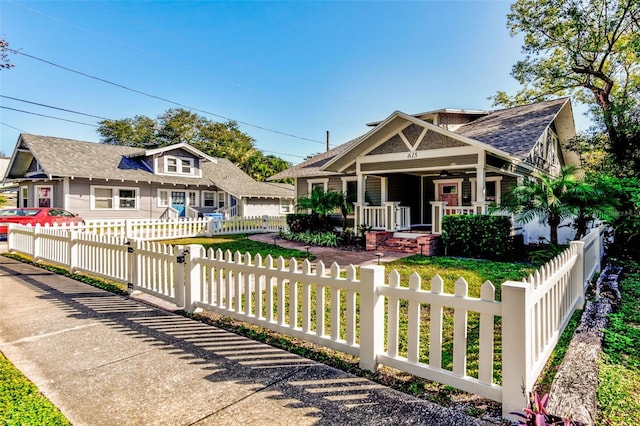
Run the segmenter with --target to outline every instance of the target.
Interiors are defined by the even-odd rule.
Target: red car
[[[82,218],[65,210],[56,208],[6,208],[0,210],[0,237],[7,237],[9,223],[16,223],[25,225],[28,224],[34,225],[38,224],[43,225],[47,224],[51,225],[58,224],[78,225],[84,223]]]

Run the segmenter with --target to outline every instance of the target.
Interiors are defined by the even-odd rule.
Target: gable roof
[[[273,176],[268,180],[302,177],[313,177],[342,174],[336,171],[329,171],[327,168],[336,169],[336,164],[351,161],[356,153],[349,155],[349,151],[388,125],[397,126],[399,121],[419,123],[434,130],[460,140],[521,161],[525,159],[539,139],[559,115],[571,121],[567,128],[557,129],[561,139],[570,139],[574,130],[573,117],[569,98],[561,98],[527,105],[493,111],[475,111],[444,109],[431,112],[451,112],[460,111],[480,116],[472,122],[462,125],[453,132],[430,124],[418,118],[428,113],[411,115],[396,111],[383,121],[374,123],[375,127],[364,135],[352,140],[329,151],[317,155],[303,162]]]
[[[494,111],[489,114],[462,126],[454,132],[490,145],[507,153],[521,160],[525,159],[540,137],[552,123],[563,107],[570,103],[569,98],[561,98],[552,100],[540,102],[528,105]]]
[[[319,177],[343,174],[335,172],[322,170],[322,167],[328,162],[337,156],[347,151],[357,144],[362,137],[358,137],[349,141],[330,150],[316,155],[300,163],[274,175],[268,178],[268,180],[276,180],[300,177]]]
[[[292,185],[276,184],[256,181],[228,160],[221,158],[211,158],[192,147],[189,152],[197,151],[201,157],[214,159],[215,163],[208,161],[201,162],[202,178],[165,175],[155,175],[145,161],[147,149],[95,143],[62,138],[41,136],[21,133],[17,146],[4,179],[16,179],[24,177],[33,156],[38,162],[45,175],[50,178],[68,177],[79,178],[106,179],[115,181],[154,182],[164,184],[194,185],[207,187],[215,186],[228,192],[237,197],[257,197],[294,198]],[[180,148],[180,144],[170,146],[170,149]],[[28,150],[31,154],[25,153],[24,149]]]
[[[198,157],[205,159],[214,163],[218,160],[205,154],[187,143],[182,142],[180,143],[166,146],[152,149],[148,149],[144,151],[144,156],[151,156],[171,151],[177,149],[182,149]]]

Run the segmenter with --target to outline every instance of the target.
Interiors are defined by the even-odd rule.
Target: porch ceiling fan
[[[444,169],[436,176],[438,176],[442,178],[456,176],[461,176],[466,174],[467,172],[464,170],[454,170],[452,171]]]

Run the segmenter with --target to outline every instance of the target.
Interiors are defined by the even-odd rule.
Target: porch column
[[[444,214],[444,209],[447,203],[448,202],[442,201],[431,201],[430,203],[432,206],[432,233],[442,233],[442,218]]]
[[[358,174],[357,177],[357,200],[355,200],[359,203],[363,203],[365,202],[366,180],[366,176],[363,174]]]
[[[488,207],[490,203],[485,201],[479,202],[481,201],[477,201],[472,203],[472,204],[474,208],[474,214],[480,215],[484,215],[488,214]]]
[[[385,210],[385,224],[386,222],[385,230],[390,231],[396,231],[398,227],[398,223],[396,223],[396,212],[397,206],[399,206],[401,202],[384,202]]]
[[[355,202],[354,205],[354,229],[356,230],[362,225],[366,224],[364,210],[368,203],[364,202]]]
[[[478,163],[476,167],[476,173],[477,177],[476,182],[476,202],[480,203],[484,203],[486,199],[485,176],[485,168],[484,170],[485,162],[485,152],[481,151],[478,155]]]

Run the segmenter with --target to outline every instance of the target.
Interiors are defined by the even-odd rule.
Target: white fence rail
[[[496,300],[494,286],[489,281],[483,284],[477,297],[470,297],[467,283],[461,278],[456,282],[454,294],[445,292],[443,280],[438,276],[432,279],[428,291],[416,272],[404,284],[395,270],[386,275],[383,265],[361,267],[359,280],[353,265],[343,273],[336,263],[327,271],[320,261],[313,272],[310,262],[236,253],[208,250],[196,245],[172,248],[156,242],[140,241],[76,231],[10,226],[9,250],[64,265],[71,269],[128,283],[129,289],[142,291],[170,301],[190,312],[200,307],[360,357],[360,368],[374,370],[381,364],[502,402],[503,416],[520,411],[527,403],[526,395],[533,385],[574,310],[583,307],[585,283],[598,268],[600,229],[595,229],[582,241],[577,242],[526,280],[502,283],[502,300]],[[470,344],[477,344],[479,349],[474,367],[470,368]],[[478,333],[469,333],[470,318],[477,318]],[[501,341],[502,356],[497,359],[496,341]],[[451,366],[444,365],[444,354],[452,355]],[[422,325],[425,317],[429,318],[428,330]],[[496,372],[501,372],[502,382],[496,381]],[[446,329],[447,322],[452,322],[452,328]]]
[[[219,220],[212,218],[188,218],[176,220],[134,219],[87,220],[84,225],[71,226],[59,225],[52,226],[10,225],[14,232],[9,232],[9,238],[14,238],[16,244],[24,240],[23,244],[32,244],[33,231],[38,230],[36,234],[48,233],[54,235],[59,235],[55,232],[65,232],[69,231],[88,232],[95,234],[113,236],[130,239],[155,240],[240,233],[276,232],[287,229],[286,218],[282,216],[272,217],[266,216],[254,217],[235,218],[227,220]]]

